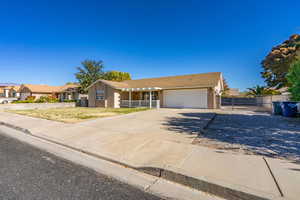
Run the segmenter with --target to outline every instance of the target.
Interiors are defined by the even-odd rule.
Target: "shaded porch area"
[[[143,107],[156,108],[160,108],[162,96],[162,93],[161,88],[125,88],[127,89],[122,89],[120,96],[120,107]]]

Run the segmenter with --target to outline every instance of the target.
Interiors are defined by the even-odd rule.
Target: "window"
[[[96,90],[96,100],[104,100],[104,91],[102,90]]]
[[[143,92],[142,96],[143,100],[149,100],[150,99],[150,95],[149,92]],[[158,91],[153,91],[151,92],[152,96],[152,100],[158,100]]]

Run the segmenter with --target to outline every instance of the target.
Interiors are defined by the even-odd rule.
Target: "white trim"
[[[156,87],[151,87],[147,88],[116,88],[122,91],[149,91],[162,90],[162,88]]]
[[[162,88],[162,90],[166,90],[181,89],[193,89],[200,88],[198,89],[205,88],[214,88],[217,86],[190,86],[192,87],[187,86],[185,87],[174,87],[166,88]]]

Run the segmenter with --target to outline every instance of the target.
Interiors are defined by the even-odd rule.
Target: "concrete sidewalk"
[[[286,161],[246,155],[235,155],[225,151],[219,151],[190,144],[196,136],[196,128],[199,129],[205,125],[213,115],[204,113],[200,115],[204,119],[193,123],[192,127],[181,134],[175,124],[169,124],[167,129],[165,125],[170,118],[187,117],[196,117],[197,112],[201,113],[206,111],[163,109],[159,111],[154,110],[109,118],[99,119],[76,124],[68,124],[7,113],[0,113],[0,123],[20,127],[35,136],[56,142],[92,155],[159,176],[207,192],[229,199],[282,199],[282,194],[285,199],[297,199],[300,193],[297,187],[300,183],[300,166]],[[186,124],[192,122],[187,120]]]

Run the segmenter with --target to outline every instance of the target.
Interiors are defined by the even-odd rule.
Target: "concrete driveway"
[[[161,109],[159,110],[154,110],[129,114],[108,118],[98,119],[79,123],[75,126],[97,129],[97,133],[106,135],[106,134],[123,137],[127,139],[133,139],[138,137],[146,139],[154,139],[169,140],[178,142],[189,143],[196,137],[200,130],[214,114],[208,110],[192,109]]]
[[[118,160],[127,163],[128,160],[134,160],[134,165],[139,166],[149,163],[163,166],[166,164],[172,164],[185,157],[188,153],[193,145],[190,145],[201,129],[214,114],[210,110],[192,109],[159,109],[139,112],[107,118],[103,118],[74,124],[68,124],[13,114],[5,112],[5,116],[0,116],[6,122],[16,123],[23,128],[28,129],[32,134],[65,144],[68,144],[81,149],[97,154],[101,151],[101,155],[107,158],[118,158]],[[188,145],[188,147],[178,148],[176,144]],[[142,154],[148,154],[147,158]],[[173,151],[172,155],[167,152]],[[137,157],[141,159],[132,159]]]

